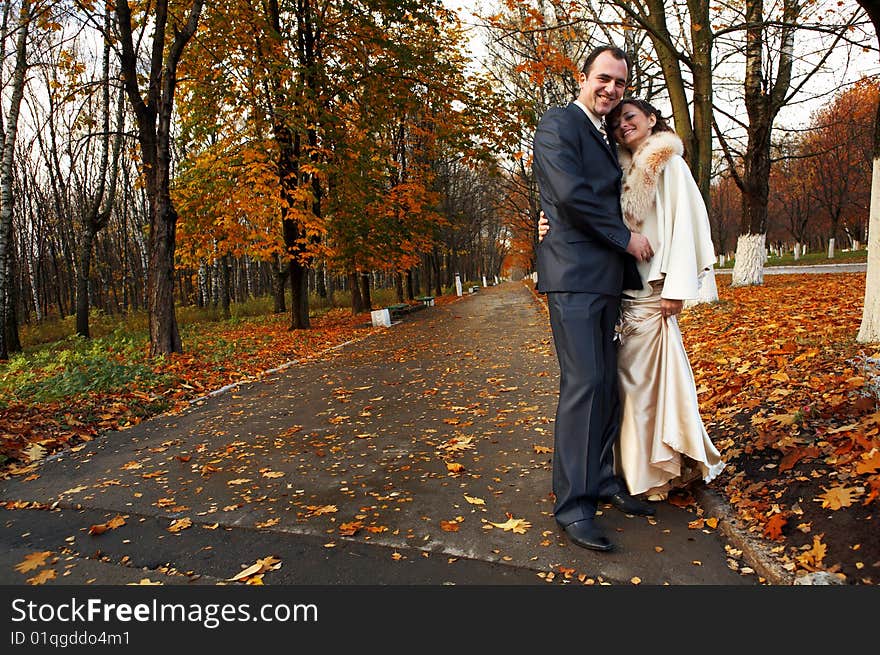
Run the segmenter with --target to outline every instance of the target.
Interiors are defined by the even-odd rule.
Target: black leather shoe
[[[571,541],[577,545],[585,548],[600,551],[609,551],[614,548],[613,544],[608,540],[599,526],[595,523],[593,519],[583,519],[564,526],[564,531]]]
[[[610,496],[603,498],[602,500],[609,503],[618,509],[628,514],[644,516],[654,516],[655,510],[651,505],[636,498],[624,491],[620,491]]]

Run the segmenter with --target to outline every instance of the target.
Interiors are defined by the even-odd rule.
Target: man
[[[621,171],[614,146],[604,134],[603,118],[621,101],[630,69],[627,53],[613,46],[599,46],[588,55],[578,79],[580,89],[576,100],[564,108],[551,108],[542,118],[535,133],[533,169],[540,189],[541,206],[553,227],[537,251],[538,291],[547,294],[550,319],[561,375],[554,434],[553,481],[555,519],[575,545],[606,552],[614,547],[594,519],[598,502],[609,502],[628,514],[653,515],[653,507],[630,496],[622,480],[614,475],[613,448],[620,427],[616,352],[613,340],[622,289],[642,287],[634,260],[647,261],[654,255],[647,238],[624,227],[620,205]]]

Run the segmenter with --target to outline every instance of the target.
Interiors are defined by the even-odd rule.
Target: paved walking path
[[[721,530],[688,528],[695,513],[661,502],[656,519],[627,516],[608,506],[600,517],[619,549],[601,554],[575,547],[559,534],[552,516],[550,455],[558,375],[546,313],[526,285],[510,282],[407,316],[404,321],[308,362],[198,403],[184,414],[160,417],[121,432],[111,433],[41,465],[36,479],[1,481],[0,584],[22,584],[35,573],[14,569],[31,552],[50,551],[56,577],[46,584],[121,584],[146,578],[168,584],[217,584],[261,558],[276,556],[283,565],[264,574],[264,584],[547,584],[546,580],[621,584],[756,585],[758,577],[731,570]],[[121,514],[126,524],[96,536],[88,530]]]

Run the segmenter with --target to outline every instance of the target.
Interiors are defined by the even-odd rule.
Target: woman
[[[621,432],[615,455],[615,466],[626,481],[631,494],[645,494],[648,500],[664,500],[673,486],[681,486],[700,476],[708,483],[725,467],[700,418],[695,382],[676,319],[687,299],[699,298],[701,277],[713,269],[714,252],[705,205],[683,157],[683,144],[657,109],[643,100],[626,98],[607,117],[607,123],[619,146],[619,158],[624,175],[621,205],[627,227],[648,237],[656,255],[649,261],[637,263],[644,288],[624,290],[619,325],[618,377],[622,402]],[[542,215],[538,230],[541,238],[549,231],[549,221]]]

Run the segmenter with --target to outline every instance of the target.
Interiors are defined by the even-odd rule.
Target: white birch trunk
[[[856,341],[864,343],[880,341],[880,157],[875,157],[873,163],[868,240],[868,259],[862,320]]]
[[[765,248],[766,234],[753,234],[739,235],[738,240],[731,286],[735,287],[742,286],[763,285],[763,270],[766,259],[766,252]]]
[[[794,260],[797,261],[800,259],[801,252],[801,248],[800,243],[795,243],[794,249],[793,252]]]
[[[828,257],[829,259],[833,259],[835,255],[835,237],[834,239],[833,237],[829,239],[828,252]]]

